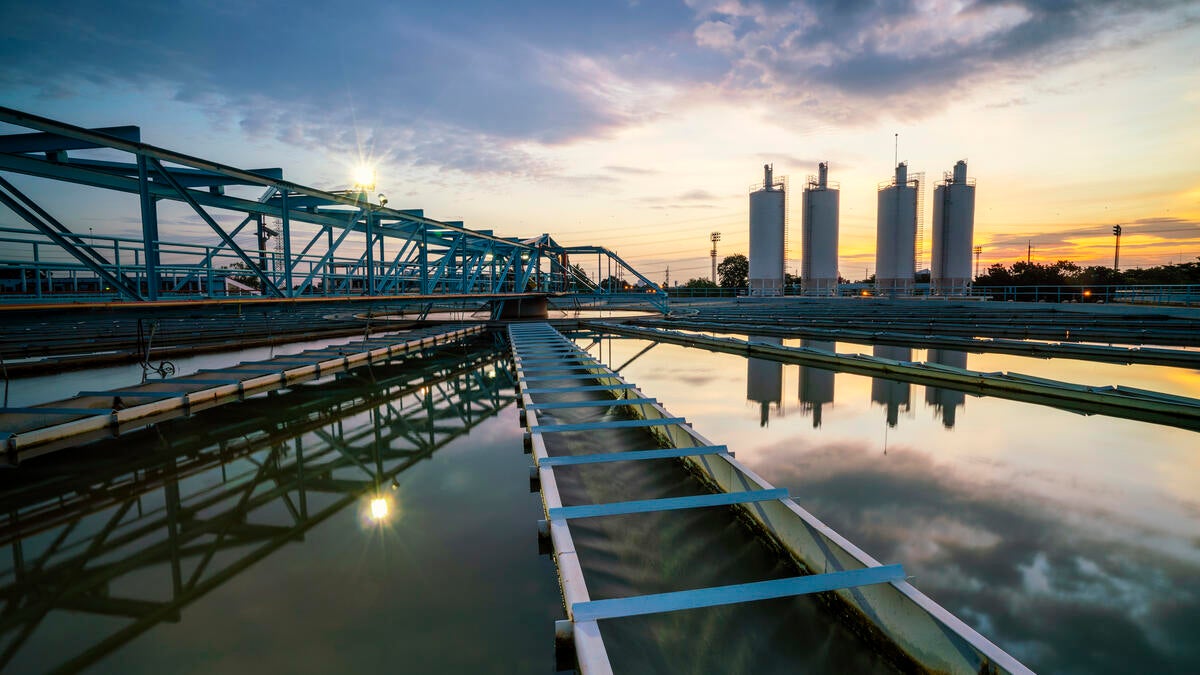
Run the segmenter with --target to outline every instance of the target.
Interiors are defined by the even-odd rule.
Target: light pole
[[[1119,262],[1120,240],[1122,233],[1122,225],[1114,225],[1112,229],[1115,238],[1114,261],[1113,269],[1115,273],[1119,271]]]
[[[975,269],[975,276],[976,280],[979,276],[979,272],[980,256],[982,252],[982,246],[977,246],[973,247],[973,252],[975,255],[976,260]]]
[[[712,281],[714,285],[717,285],[717,264],[716,260],[717,254],[717,243],[721,238],[721,233],[715,231],[710,234],[710,238],[712,243],[711,255],[712,273]]]

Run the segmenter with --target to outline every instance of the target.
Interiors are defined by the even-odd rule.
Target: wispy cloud
[[[850,3],[833,0],[778,2],[762,0],[689,0],[697,21],[695,45],[726,55],[732,65],[723,86],[730,91],[753,91],[770,94],[801,109],[850,122],[868,121],[887,109],[901,116],[936,112],[940,98],[931,99],[921,94],[955,93],[986,80],[1021,79],[1051,63],[1058,65],[1111,49],[1144,44],[1148,34],[1182,29],[1198,19],[1195,5],[1181,0],[1014,0],[1006,2],[874,2]],[[1019,98],[1000,105],[1020,105]]]

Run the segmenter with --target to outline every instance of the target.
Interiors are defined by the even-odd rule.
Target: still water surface
[[[729,445],[739,459],[883,563],[903,563],[917,587],[1038,672],[1071,673],[1200,672],[1200,643],[1193,636],[1200,623],[1200,433],[1135,421],[1077,414],[1045,406],[969,396],[953,391],[643,341],[608,337],[578,342],[615,367],[627,363],[621,373],[711,440]],[[805,342],[807,346],[907,360],[929,360],[983,371],[1006,370],[1089,384],[1125,384],[1200,398],[1200,373],[1153,366],[1129,366],[841,344]]]
[[[332,672],[541,673],[553,671],[553,621],[563,616],[552,564],[537,553],[534,525],[541,512],[538,497],[528,492],[527,470],[506,362],[484,352],[448,361],[356,372],[358,377],[311,385],[210,411],[72,454],[63,453],[0,476],[0,598],[0,671],[18,673],[46,672],[63,666],[100,673],[328,673]]]

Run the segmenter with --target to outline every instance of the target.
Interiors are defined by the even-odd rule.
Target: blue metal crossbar
[[[555,380],[580,380],[597,379],[603,377],[615,377],[615,375],[608,373],[586,373],[582,374],[546,375],[547,376],[526,377],[522,379],[526,382],[535,382]]]
[[[707,507],[776,500],[788,498],[787,488],[728,493],[704,494],[694,496],[572,506],[549,508],[548,515],[550,520],[608,516]]]
[[[594,385],[573,387],[525,389],[523,393],[530,394],[572,393],[580,392],[603,391],[634,389],[635,385],[626,383],[625,384],[605,385]]]
[[[545,410],[575,408],[598,407],[609,407],[649,403],[655,403],[657,399],[649,398],[629,398],[627,399],[613,399],[563,402],[537,403],[533,403],[526,406],[526,410],[532,410],[536,411]]]
[[[528,368],[522,362],[522,372],[526,373],[535,372],[547,372],[565,370],[582,370],[600,367],[598,364],[592,365],[588,364],[576,365],[570,365],[566,364],[554,366],[543,366]]]
[[[558,466],[603,463],[652,459],[659,459],[727,453],[727,446],[697,446],[688,448],[672,448],[630,451],[582,455],[570,455],[545,457],[538,462],[538,466]]]
[[[112,412],[108,409],[92,408],[61,408],[19,407],[11,407],[7,408],[0,408],[0,414],[39,414],[69,416],[74,415],[106,415]]]
[[[517,357],[523,366],[527,364],[535,364],[539,365],[543,364],[566,363],[589,363],[600,364],[597,360],[591,357],[581,355],[576,358],[563,358],[545,359]]]
[[[686,418],[676,417],[674,418],[621,420],[572,424],[541,425],[530,427],[530,433],[562,432],[644,427],[663,426],[683,423]]]
[[[520,355],[542,355],[565,354],[586,354],[586,352],[573,346],[569,347],[564,346],[560,348],[538,347],[531,348],[522,346],[514,350]]]
[[[575,622],[624,617],[691,609],[786,597],[904,580],[905,574],[901,564],[883,566],[709,588],[576,603],[572,605],[572,615]]]

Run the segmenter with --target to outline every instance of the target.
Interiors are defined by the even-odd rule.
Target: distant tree
[[[620,291],[624,289],[625,287],[624,281],[615,276],[611,275],[609,277],[602,281],[600,285],[602,289],[608,292]]]
[[[717,288],[717,285],[713,283],[710,279],[704,278],[693,278],[684,283],[682,287],[689,288]]]
[[[231,274],[227,277],[239,283],[254,289],[259,289],[261,284],[259,277],[251,272],[246,274]],[[251,267],[240,261],[236,261],[224,267],[224,269],[249,271]]]
[[[718,265],[717,270],[721,286],[728,288],[739,288],[748,286],[749,263],[747,256],[740,254],[736,254],[725,257]]]
[[[589,289],[593,287],[594,283],[579,264],[572,264],[569,269],[567,282],[570,288],[574,291],[580,291]]]

